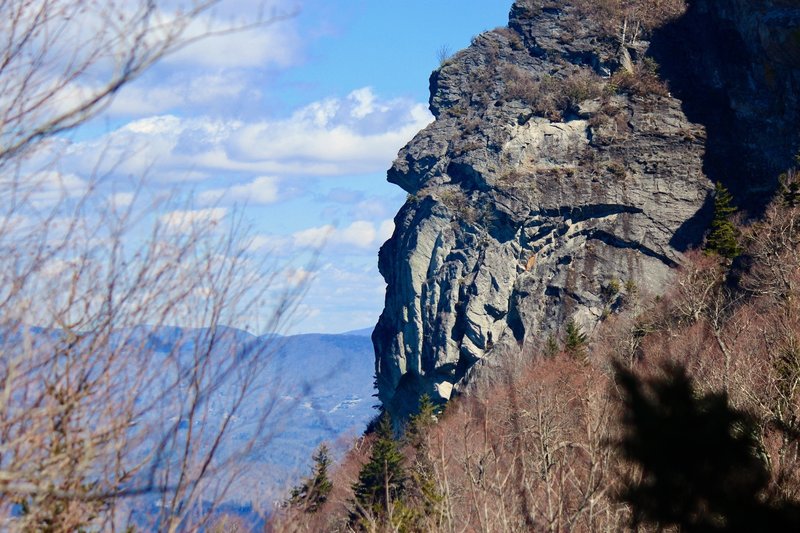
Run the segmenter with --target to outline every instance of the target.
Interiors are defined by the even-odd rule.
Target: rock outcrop
[[[387,178],[410,194],[395,219],[396,231],[380,252],[379,267],[388,285],[385,309],[373,334],[379,399],[390,412],[403,417],[414,410],[421,393],[442,401],[462,385],[476,364],[526,350],[535,351],[551,335],[558,335],[565,320],[572,318],[588,332],[636,291],[660,292],[668,285],[687,248],[700,242],[710,214],[708,207],[713,184],[708,177],[707,130],[701,113],[685,103],[689,84],[703,73],[700,67],[679,79],[681,100],[656,78],[654,64],[647,59],[650,43],[640,40],[623,46],[574,2],[517,1],[511,9],[509,26],[482,34],[432,74],[430,107],[437,119],[402,149]],[[694,23],[676,21],[655,42],[663,55],[669,35],[685,40],[695,30]],[[707,1],[691,9],[710,17],[719,2]],[[782,144],[774,148],[783,158],[788,149]],[[794,87],[781,76],[781,87]]]

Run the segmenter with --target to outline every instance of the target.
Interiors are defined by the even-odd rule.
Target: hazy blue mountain
[[[203,329],[140,326],[116,331],[110,346],[130,348],[132,354],[156,354],[149,364],[160,361],[168,355],[182,364],[190,365],[214,335],[214,356],[210,359],[219,364],[236,358],[263,357],[267,362],[267,371],[258,377],[252,388],[256,392],[235,416],[229,417],[229,407],[238,390],[235,379],[222,382],[205,401],[203,412],[208,427],[219,427],[227,417],[230,429],[217,457],[235,456],[242,444],[250,441],[260,418],[269,410],[269,439],[244,458],[243,479],[229,490],[224,501],[225,506],[251,518],[269,508],[273,501],[281,500],[300,477],[307,474],[312,453],[321,441],[330,441],[334,453],[363,431],[374,414],[374,355],[370,338],[362,332],[351,334],[307,334],[290,336],[266,335],[260,337],[232,328],[218,328],[213,332]],[[172,402],[180,401],[183,393],[176,391],[166,401],[166,408],[148,411],[143,422],[162,427],[167,423],[177,423],[182,432],[190,427],[189,421],[165,417]],[[30,328],[35,343],[54,345],[64,340],[59,330]],[[137,513],[142,513],[141,523],[158,513],[157,498],[145,497]],[[155,399],[159,388],[152,384],[152,390],[140,391],[143,401]],[[156,430],[148,442],[143,443],[143,453],[154,448],[159,437]],[[172,364],[152,370],[169,381]],[[20,341],[13,336],[0,339],[0,343],[12,345]],[[135,360],[130,369],[136,372]]]
[[[362,433],[368,422],[375,414],[374,379],[374,352],[369,336],[355,334],[305,334],[281,337],[273,335],[258,337],[231,328],[223,333],[245,358],[251,352],[270,358],[269,372],[262,387],[281,391],[279,411],[286,414],[277,417],[273,436],[265,448],[254,452],[251,458],[252,466],[247,473],[245,482],[231,490],[229,498],[246,506],[252,498],[268,500],[282,497],[298,478],[307,473],[313,451],[322,440],[331,442],[335,451],[336,440],[347,441]],[[248,440],[247,427],[262,414],[261,405],[247,405],[233,430],[234,434],[228,445]],[[168,333],[169,341],[186,342],[185,335],[191,336],[202,332],[170,331],[153,333],[151,342],[165,341],[161,333]],[[222,417],[223,409],[216,409],[213,400],[209,405],[209,411]],[[222,398],[227,392],[223,390],[218,394]]]
[[[370,328],[366,328],[345,332],[341,335],[362,336],[367,337],[371,337],[374,327],[368,327]]]

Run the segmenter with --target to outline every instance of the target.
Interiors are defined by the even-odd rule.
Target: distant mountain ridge
[[[369,327],[355,330],[348,331],[340,334],[343,335],[359,336],[363,336],[370,337],[374,328],[373,327]]]
[[[269,430],[269,441],[264,448],[255,449],[245,460],[247,466],[235,485],[230,488],[223,502],[225,508],[258,519],[254,513],[264,513],[264,506],[283,499],[297,479],[306,474],[312,453],[321,441],[329,441],[334,453],[346,446],[350,439],[359,436],[374,415],[374,351],[369,337],[362,334],[306,334],[282,336],[271,334],[259,336],[234,328],[225,327],[214,330],[214,350],[221,354],[230,353],[243,358],[255,356],[268,358],[267,370],[261,382],[252,383],[252,389],[260,392],[228,422],[230,429],[217,454],[221,457],[236,454],[238,444],[250,440],[252,428],[265,409],[274,409],[278,414]],[[190,362],[196,348],[209,345],[210,330],[167,326],[155,328],[140,326],[117,331],[110,345],[121,342],[132,349],[130,353],[173,354]],[[204,423],[211,427],[219,427],[227,416],[228,397],[237,393],[236,382],[232,380],[213,391],[203,408]],[[67,337],[61,330],[31,327],[32,342],[47,346],[65,342]],[[147,523],[147,516],[156,514],[157,496],[153,494],[151,506],[143,505],[142,525]],[[277,402],[277,407],[255,403],[261,397]],[[139,391],[143,398],[154,398],[158,391]],[[19,344],[19,339],[0,339],[5,345]],[[160,420],[159,412],[153,412],[151,422]]]

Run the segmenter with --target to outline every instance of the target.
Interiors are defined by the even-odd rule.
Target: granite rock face
[[[479,364],[525,350],[535,352],[550,335],[558,336],[566,319],[574,319],[589,333],[602,318],[615,311],[633,291],[661,292],[672,279],[686,249],[701,240],[710,215],[708,207],[713,184],[703,171],[708,164],[706,126],[687,117],[686,104],[657,83],[645,90],[619,85],[628,56],[641,63],[651,43],[639,40],[623,50],[571,2],[517,1],[511,8],[509,26],[482,34],[432,74],[430,108],[437,119],[402,149],[387,178],[409,192],[408,200],[395,218],[396,231],[380,250],[379,268],[388,285],[385,308],[373,334],[379,397],[389,412],[401,417],[413,412],[423,392],[442,402],[462,386]],[[684,38],[692,25],[673,23],[669,31]]]

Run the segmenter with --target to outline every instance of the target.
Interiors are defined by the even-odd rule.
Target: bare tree
[[[686,0],[576,0],[576,5],[594,20],[598,21],[605,32],[616,39],[620,46],[634,46],[642,36],[683,14],[687,7]]]
[[[63,532],[83,529],[118,529],[133,523],[168,532],[201,525],[246,469],[251,452],[267,444],[291,403],[281,402],[280,384],[270,366],[275,344],[244,335],[225,326],[247,324],[257,331],[280,332],[291,318],[304,286],[287,282],[282,266],[249,251],[241,218],[234,216],[220,223],[220,208],[195,209],[188,200],[154,200],[142,189],[127,206],[116,205],[101,189],[106,177],[89,178],[78,195],[68,194],[56,167],[31,171],[31,158],[59,159],[48,140],[95,117],[110,103],[115,93],[165,56],[200,38],[279,20],[284,14],[259,15],[254,22],[222,26],[206,25],[200,18],[215,4],[215,0],[157,1],[0,0],[0,189],[3,201],[0,210],[0,529]]]
[[[78,0],[0,0],[0,120],[0,168],[19,160],[21,153],[33,149],[42,141],[56,134],[80,125],[104,109],[120,89],[138,77],[162,58],[200,39],[274,22],[292,15],[280,12],[254,13],[255,18],[247,22],[215,25],[200,18],[221,0],[185,0],[174,2],[163,0],[109,0],[102,2],[86,2]]]
[[[14,504],[23,506],[22,522],[34,530],[45,524],[58,524],[57,531],[118,518],[120,497],[160,494],[158,529],[174,530],[198,500],[223,498],[250,451],[269,442],[279,414],[292,406],[279,404],[280,387],[268,373],[274,345],[224,327],[252,316],[250,325],[265,331],[282,331],[302,291],[302,285],[286,284],[276,266],[257,262],[237,236],[237,227],[224,230],[203,218],[187,227],[174,218],[189,215],[183,210],[149,224],[150,235],[142,239],[131,209],[121,215],[111,210],[90,215],[80,211],[71,219],[58,216],[13,224],[14,213],[6,213],[2,219],[0,271],[0,335],[0,433],[3,442],[0,463],[0,504],[7,512]],[[246,429],[236,425],[243,416],[251,423]],[[235,430],[237,439],[235,448],[229,444]]]
[[[437,49],[436,54],[437,61],[440,67],[444,65],[448,61],[452,55],[452,51],[447,44],[443,44]]]

